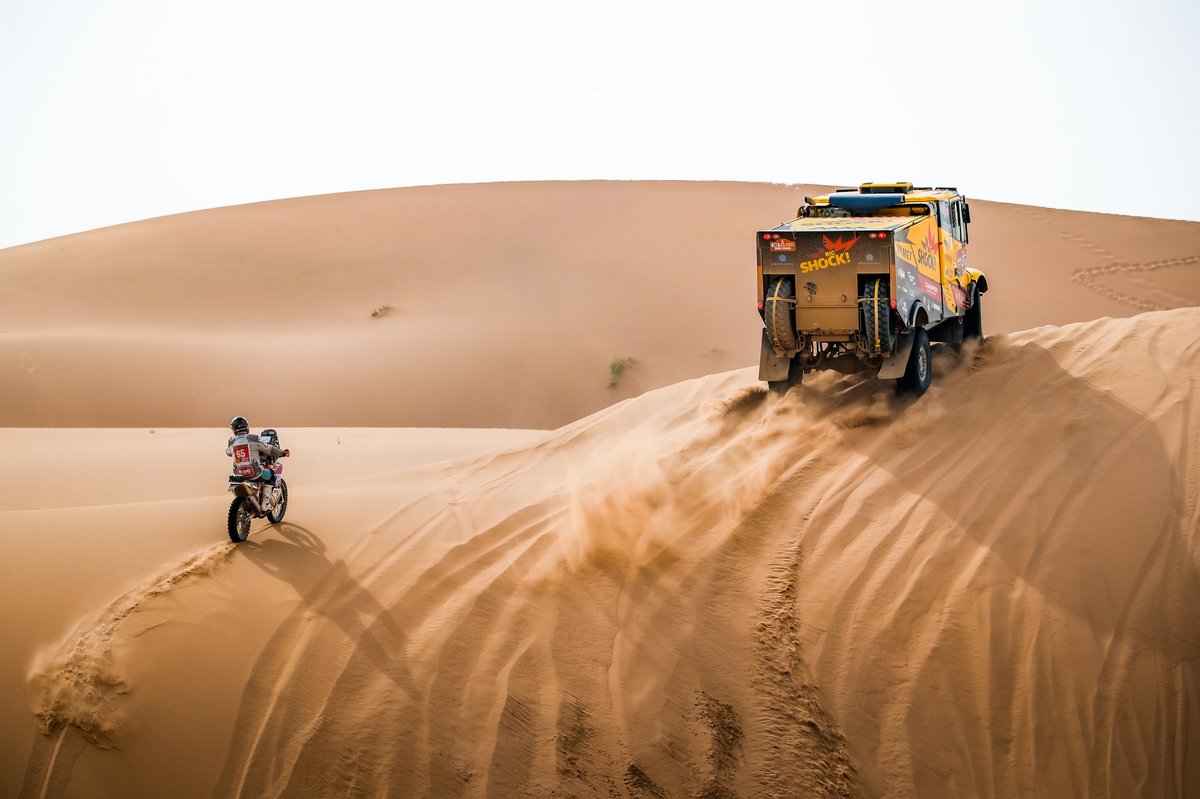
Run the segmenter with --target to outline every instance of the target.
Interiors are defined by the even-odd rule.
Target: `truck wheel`
[[[983,340],[981,309],[981,298],[978,291],[978,287],[973,287],[971,304],[963,318],[963,340]]]
[[[799,361],[799,357],[797,356],[790,359],[788,376],[785,380],[767,381],[770,393],[783,394],[792,386],[800,385],[803,378],[803,369]]]
[[[903,393],[921,396],[929,387],[932,380],[931,348],[927,331],[922,328],[918,328],[915,333],[915,338],[904,375],[897,380],[897,390]]]
[[[778,277],[767,286],[764,311],[764,321],[772,344],[779,350],[795,350],[797,345],[794,317],[795,313],[794,308],[795,292],[792,277]]]
[[[862,310],[863,330],[869,348],[876,354],[890,354],[894,348],[895,335],[890,322],[890,301],[888,280],[883,277],[865,282],[860,304]]]

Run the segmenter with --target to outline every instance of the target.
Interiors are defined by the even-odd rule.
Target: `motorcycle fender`
[[[878,379],[894,379],[903,376],[906,368],[915,339],[915,332],[910,329],[900,334],[894,351],[883,363],[878,374]]]
[[[789,356],[777,354],[770,340],[765,328],[762,332],[762,339],[760,359],[760,366],[758,380],[763,381],[771,381],[788,379],[790,360]]]

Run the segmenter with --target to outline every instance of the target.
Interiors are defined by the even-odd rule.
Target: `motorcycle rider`
[[[280,448],[274,444],[260,440],[260,436],[250,433],[250,427],[246,417],[238,416],[231,420],[230,426],[234,435],[229,439],[226,454],[234,457],[234,473],[245,479],[258,479],[269,485],[275,486],[276,473],[264,465],[264,459],[273,460],[290,455],[290,450]]]

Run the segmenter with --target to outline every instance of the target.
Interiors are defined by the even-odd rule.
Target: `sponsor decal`
[[[828,236],[824,235],[822,237],[825,248],[828,253],[844,252],[850,250],[857,242],[859,238],[856,237],[847,242],[843,241],[840,235],[836,241],[831,240]]]
[[[798,267],[802,273],[806,273],[820,270],[849,263],[851,259],[849,251],[858,241],[857,237],[844,241],[840,235],[837,240],[832,240],[824,234],[822,238],[825,249],[824,256],[801,262]]]
[[[771,241],[770,246],[770,250],[773,252],[795,252],[796,248],[796,243],[794,240],[785,238],[780,238]]]
[[[925,238],[920,244],[919,248],[916,253],[917,263],[921,266],[936,272],[938,271],[938,245],[936,237],[933,233],[931,228],[927,233]]]
[[[801,272],[805,273],[824,269],[845,264],[850,262],[850,254],[846,252],[840,253],[828,253],[823,257],[801,262],[799,266]]]
[[[921,275],[919,279],[922,292],[931,298],[940,302],[942,301],[941,287],[937,282]]]
[[[923,244],[924,248],[936,251],[938,248],[938,244],[937,237],[934,235],[932,226],[930,226],[926,233],[926,234]]]

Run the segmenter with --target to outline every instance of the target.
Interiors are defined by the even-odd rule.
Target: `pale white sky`
[[[596,2],[433,0],[410,2],[0,0],[0,247],[163,214],[284,197],[422,184],[545,179],[713,179],[844,184],[895,179],[960,187],[971,197],[1090,210],[1200,220],[1200,4],[1194,0],[1062,0],[787,2]]]

